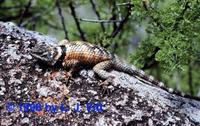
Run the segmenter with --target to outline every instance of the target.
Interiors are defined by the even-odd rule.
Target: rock
[[[66,70],[58,66],[51,67],[36,60],[30,54],[30,50],[37,45],[42,43],[48,46],[57,42],[57,40],[48,36],[35,32],[26,30],[18,27],[11,23],[6,23],[0,22],[0,99],[1,125],[19,125],[23,124],[36,125],[83,125],[95,125],[99,126],[106,125],[200,125],[200,101],[194,99],[184,98],[168,92],[156,86],[150,85],[137,79],[133,76],[128,75],[124,73],[112,70],[111,73],[116,77],[107,92],[103,93],[102,87],[98,86],[102,81],[89,69],[85,69],[81,72],[76,73],[72,79],[68,78],[68,74]]]

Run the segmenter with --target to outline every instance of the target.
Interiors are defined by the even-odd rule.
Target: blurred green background
[[[153,75],[157,79],[164,82],[168,86],[178,90],[180,90],[193,95],[200,95],[200,14],[200,1],[196,0],[115,0],[46,0],[0,0],[0,21],[16,23],[18,26],[43,33],[57,38],[60,40],[66,38],[70,40],[83,40],[100,45],[117,54],[125,59],[139,68],[144,70],[149,74]]]

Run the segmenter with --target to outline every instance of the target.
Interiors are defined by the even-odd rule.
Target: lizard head
[[[61,56],[62,55],[62,51],[61,47],[57,46],[59,47],[51,46],[43,45],[39,45],[35,47],[31,50],[31,55],[35,58],[41,60],[43,62],[47,63],[49,65],[53,66],[58,60]]]

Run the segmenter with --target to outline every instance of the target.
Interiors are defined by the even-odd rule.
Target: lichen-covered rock
[[[67,71],[58,65],[51,67],[39,62],[30,55],[30,50],[38,44],[44,43],[48,46],[53,43],[54,44],[57,40],[47,36],[34,32],[21,29],[10,23],[4,23],[0,22],[0,116],[1,125],[73,125],[95,125],[99,126],[106,125],[148,125],[152,126],[157,125],[200,125],[200,101],[180,97],[169,93],[155,86],[151,86],[129,75],[115,71],[110,71],[116,77],[112,85],[108,86],[108,90],[104,91],[99,85],[102,81],[96,76],[92,70],[88,69],[84,69],[74,75],[73,78],[69,78]],[[73,108],[81,108],[78,110]]]

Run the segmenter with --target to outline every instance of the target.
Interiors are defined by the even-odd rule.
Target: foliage
[[[196,1],[178,0],[180,1],[174,0],[166,1],[168,0],[158,1],[154,0],[149,3],[149,7],[148,11],[141,10],[139,0],[136,7],[132,14],[137,14],[137,17],[135,18],[138,22],[143,20],[147,17],[148,24],[146,29],[148,33],[147,39],[141,42],[138,50],[136,54],[131,57],[133,61],[141,66],[141,63],[145,63],[147,58],[155,54],[155,61],[159,62],[159,66],[169,75],[173,76],[175,71],[179,72],[179,75],[185,74],[187,71],[187,67],[190,63],[199,65],[198,59],[200,43],[200,38],[199,25],[200,21],[199,18],[199,14],[200,4]],[[199,80],[199,77],[195,78],[194,77],[194,81]],[[187,84],[189,81],[184,79],[186,81],[182,84]],[[160,49],[155,51],[155,48],[159,48]],[[200,82],[195,82],[198,83]]]

